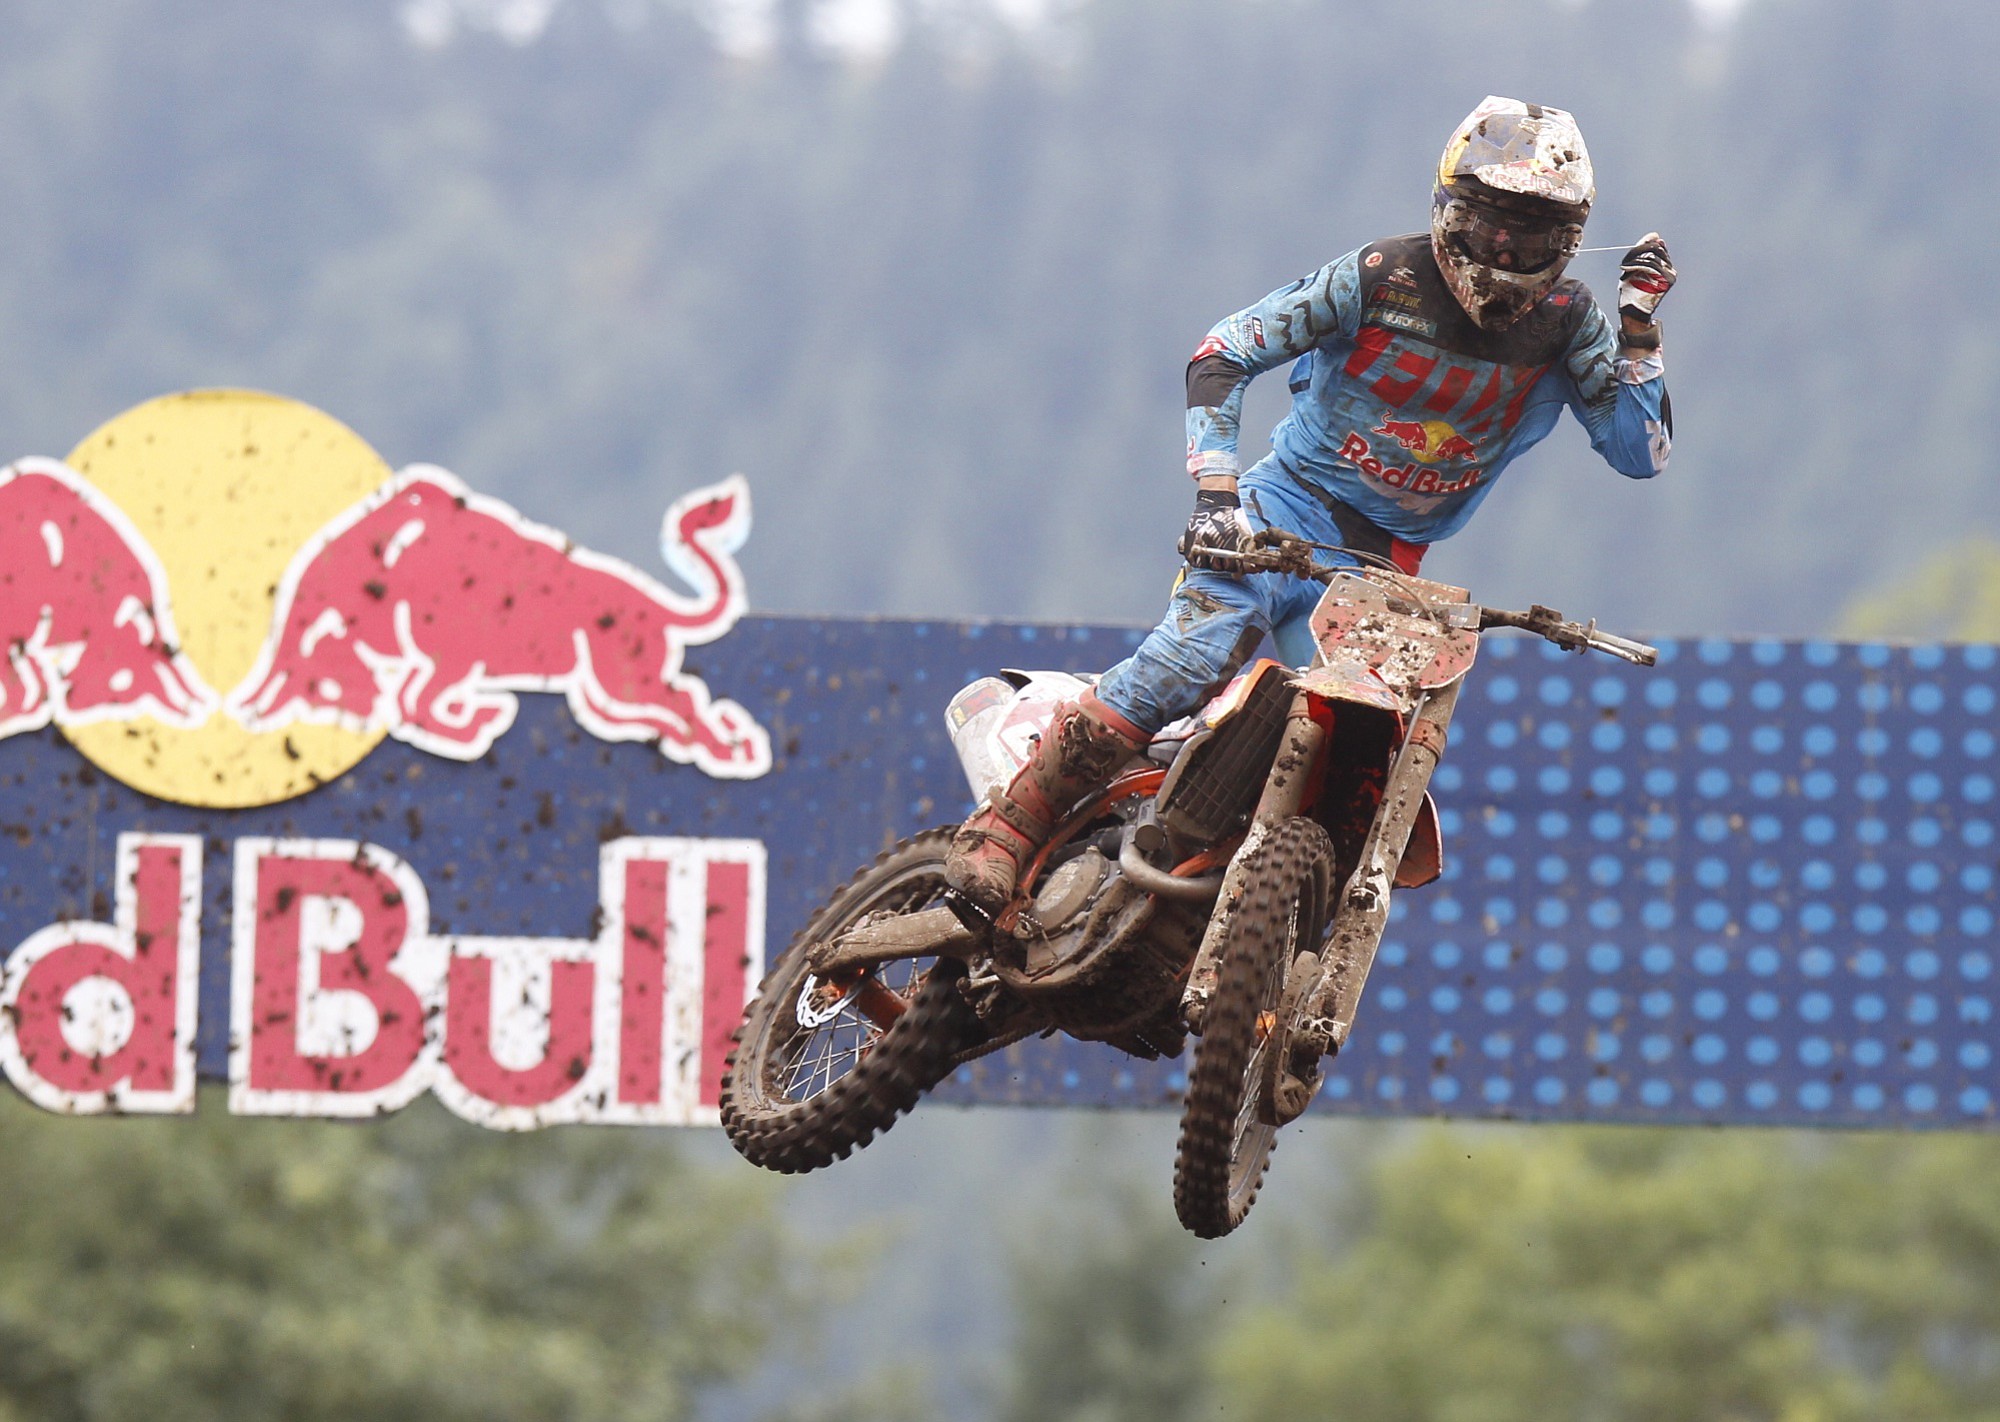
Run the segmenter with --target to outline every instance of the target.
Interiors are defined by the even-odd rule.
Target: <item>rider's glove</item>
[[[1623,256],[1618,293],[1618,308],[1621,315],[1643,323],[1652,323],[1660,303],[1676,281],[1677,275],[1664,242],[1657,233],[1650,233]]]
[[[1233,554],[1247,552],[1254,547],[1255,531],[1239,506],[1239,498],[1234,490],[1204,489],[1197,493],[1195,509],[1178,544],[1178,550],[1191,566],[1227,572],[1233,570],[1232,560],[1212,557],[1216,553]]]

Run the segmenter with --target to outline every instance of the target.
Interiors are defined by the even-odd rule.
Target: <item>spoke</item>
[[[835,1017],[804,1035],[784,1077],[781,1094],[795,1102],[811,1099],[827,1089],[857,1062],[879,1033],[874,1024],[856,1012],[853,1004],[847,1004]]]
[[[814,1064],[814,1059],[810,1055],[802,1054],[792,1060],[782,1087],[782,1094],[791,1100],[803,1099],[801,1092],[801,1077],[810,1073]]]
[[[864,981],[855,996],[854,1004],[874,1026],[883,1031],[887,1031],[908,1007],[906,999],[877,980],[870,979]]]
[[[810,999],[816,984],[810,976],[794,993],[793,1013],[814,1017],[831,1006],[832,1015],[810,1027],[802,1021],[768,1071],[776,1096],[796,1104],[816,1098],[853,1070],[881,1036],[913,1002],[931,959],[892,962],[864,978],[843,1002],[821,1006]],[[848,924],[875,913],[902,915],[936,900],[939,884],[934,875],[924,875],[902,885],[890,887],[856,910]],[[827,931],[836,935],[841,929],[836,925]]]
[[[1234,1145],[1239,1148],[1245,1137],[1247,1128],[1256,1122],[1256,1105],[1260,1088],[1261,1066],[1267,1049],[1261,1044],[1252,1052],[1245,1074],[1245,1088],[1234,1127]],[[1238,1151],[1232,1148],[1232,1157],[1236,1156]]]

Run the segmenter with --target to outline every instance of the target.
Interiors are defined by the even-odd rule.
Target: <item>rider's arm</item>
[[[1616,327],[1592,301],[1566,353],[1563,366],[1573,388],[1568,401],[1588,431],[1593,447],[1619,472],[1631,478],[1649,478],[1665,469],[1671,447],[1672,421],[1660,349],[1642,350],[1623,346]]]
[[[1253,376],[1301,357],[1331,335],[1353,336],[1359,325],[1358,252],[1343,257],[1217,323],[1198,348],[1187,369],[1187,449],[1189,473],[1205,486],[1232,487],[1239,468],[1237,451],[1243,394]]]

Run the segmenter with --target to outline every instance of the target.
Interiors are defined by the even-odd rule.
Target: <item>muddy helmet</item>
[[[1592,166],[1574,116],[1563,110],[1489,95],[1455,130],[1441,158],[1433,197],[1432,239],[1435,258],[1449,289],[1479,327],[1498,330],[1514,323],[1556,284],[1579,242],[1595,193]]]

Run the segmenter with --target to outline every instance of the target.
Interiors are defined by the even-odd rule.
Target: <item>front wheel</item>
[[[1311,819],[1293,818],[1278,822],[1242,862],[1241,889],[1224,944],[1216,990],[1209,1004],[1189,1080],[1176,1160],[1175,1205],[1182,1224],[1198,1237],[1219,1238],[1239,1226],[1253,1205],[1278,1133],[1259,1108],[1265,1079],[1265,1054],[1272,1050],[1288,972],[1298,954],[1317,952],[1328,921],[1335,864],[1335,847],[1324,829]]]
[[[723,1127],[738,1151],[754,1164],[785,1173],[803,1173],[840,1160],[890,1126],[950,1071],[956,1055],[979,1041],[980,1022],[957,989],[963,966],[948,960],[903,960],[843,979],[822,979],[808,970],[807,953],[872,915],[909,913],[933,905],[944,891],[944,863],[954,828],[925,831],[885,852],[830,898],[773,964],[745,1013],[723,1082],[720,1106]]]

